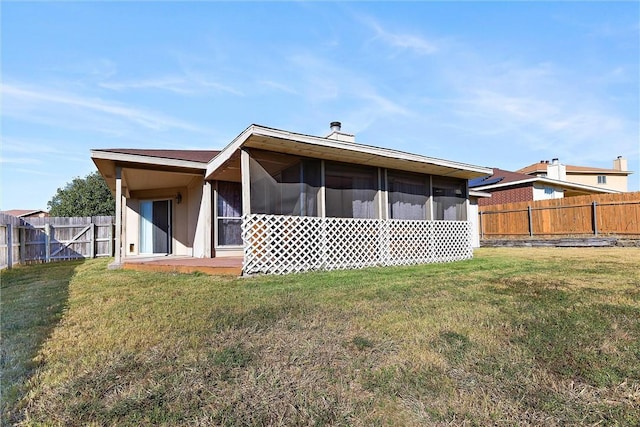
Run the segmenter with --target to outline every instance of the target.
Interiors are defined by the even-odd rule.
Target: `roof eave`
[[[484,176],[492,173],[493,169],[440,159],[431,158],[424,156],[351,142],[301,134],[255,125],[251,125],[237,137],[215,157],[210,161],[207,167],[206,178],[209,179],[214,172],[232,157],[233,153],[245,145],[252,136],[258,136],[281,139],[300,144],[323,148],[343,150],[365,154],[381,159],[385,158],[432,165],[463,172],[466,179]],[[303,155],[305,150],[300,150]]]
[[[538,182],[550,184],[565,188],[591,191],[601,193],[608,193],[612,194],[623,193],[622,191],[574,183],[550,179],[548,178],[537,177],[531,179],[501,183],[493,185],[473,187],[473,190],[480,191],[492,190],[522,184],[533,183]]]
[[[98,149],[93,149],[91,152],[91,159],[107,160],[114,161],[112,162],[127,164],[125,163],[148,165],[158,165],[166,167],[172,167],[190,169],[195,169],[206,170],[208,163],[185,160],[172,159],[134,154],[117,153]]]

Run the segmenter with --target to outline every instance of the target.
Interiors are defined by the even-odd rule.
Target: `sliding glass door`
[[[171,200],[161,200],[159,201],[142,201],[140,204],[140,254],[171,254]]]

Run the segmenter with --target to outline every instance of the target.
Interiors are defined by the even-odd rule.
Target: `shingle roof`
[[[149,149],[121,149],[118,148],[114,149],[100,149],[96,151],[110,152],[115,153],[131,155],[136,155],[169,159],[207,163],[221,151],[217,150],[171,150]]]
[[[31,209],[32,210],[26,209],[28,210],[20,209],[15,209],[11,210],[1,211],[0,213],[13,216],[16,217],[21,217],[26,216],[30,214],[41,213],[48,214],[48,212],[41,210],[35,209],[37,210]]]
[[[502,178],[499,182],[500,184],[504,184],[513,182],[517,182],[527,180],[531,180],[532,176],[521,173],[503,170],[498,168],[493,168],[493,174],[485,178],[481,181],[477,180],[470,184],[470,188],[482,187],[488,184],[484,184],[498,178]]]
[[[590,173],[588,172],[597,173],[620,174],[628,174],[628,171],[622,171],[614,169],[599,168],[593,167],[579,166],[569,165],[565,165],[567,173]],[[547,166],[550,164],[543,162],[538,162],[520,169],[517,172],[525,174],[530,175],[538,173],[547,173]]]

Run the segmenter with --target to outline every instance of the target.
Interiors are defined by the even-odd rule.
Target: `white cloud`
[[[258,82],[261,85],[269,87],[283,92],[295,95],[299,95],[299,92],[292,88],[288,85],[281,83],[269,80],[262,80]]]
[[[21,165],[32,164],[42,164],[41,160],[31,157],[5,157],[4,154],[0,157],[0,163],[7,164],[17,164]]]
[[[3,97],[3,114],[10,116],[17,115],[21,120],[46,122],[60,114],[60,109],[66,108],[71,110],[66,118],[67,121],[76,121],[82,118],[82,113],[97,113],[108,119],[114,119],[131,123],[149,129],[157,131],[172,129],[176,129],[194,132],[203,132],[204,130],[187,122],[160,113],[134,108],[118,103],[95,98],[88,98],[69,93],[55,92],[45,88],[27,88],[16,85],[0,84],[0,93]],[[105,129],[112,129],[112,126],[106,126]],[[59,117],[55,120],[66,120]]]
[[[399,32],[394,32],[386,29],[378,22],[372,18],[368,17],[360,19],[375,32],[375,38],[392,47],[401,50],[407,50],[412,51],[420,55],[427,55],[437,53],[440,47],[434,42],[418,35]]]
[[[136,80],[120,81],[107,81],[99,83],[99,86],[104,88],[118,91],[137,90],[151,89],[167,91],[180,95],[202,95],[211,92],[222,92],[237,96],[243,96],[243,93],[230,86],[212,80],[200,73],[189,71],[183,76],[169,76]]]

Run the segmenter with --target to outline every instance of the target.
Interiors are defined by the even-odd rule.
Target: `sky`
[[[568,165],[611,168],[617,155],[627,158],[630,171],[629,191],[640,190],[640,2],[231,2],[3,2],[0,6],[1,23],[0,144],[1,189],[0,209],[45,209],[58,188],[97,169],[89,157],[92,148],[221,149],[252,123],[321,137],[328,134],[330,121],[340,121],[344,132],[355,134],[356,142],[476,165],[516,170],[535,162],[555,158]]]

